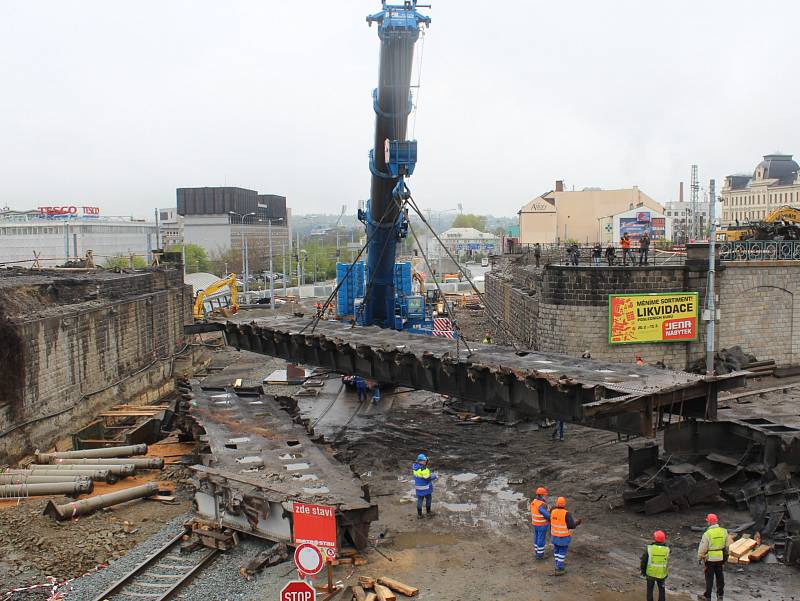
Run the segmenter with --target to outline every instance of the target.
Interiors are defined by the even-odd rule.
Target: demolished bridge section
[[[224,330],[227,343],[240,349],[282,358],[288,361],[323,367],[339,372],[484,403],[487,409],[498,408],[512,410],[521,416],[542,416],[621,433],[652,436],[666,415],[716,419],[718,391],[742,384],[744,376],[738,373],[712,378],[658,368],[576,358],[552,353],[516,352],[512,347],[472,343],[470,352],[453,340],[412,334],[374,327],[355,327],[336,321],[321,321],[312,330],[307,319],[282,316],[253,320],[243,317],[227,321]]]
[[[197,382],[192,388],[191,408],[180,419],[184,420],[184,429],[190,430],[203,445],[202,464],[193,466],[195,489],[195,507],[197,517],[212,524],[278,542],[293,544],[293,501],[335,507],[338,547],[353,546],[361,550],[367,546],[370,523],[378,518],[378,507],[369,501],[369,491],[347,466],[336,461],[323,446],[314,443],[302,424],[296,423],[291,414],[296,411],[296,403],[289,397],[274,398],[256,391],[240,396],[231,388],[206,390]]]

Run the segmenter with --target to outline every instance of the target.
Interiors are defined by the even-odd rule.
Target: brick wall
[[[0,324],[0,336],[8,353],[20,358],[14,370],[7,370],[0,382],[0,464],[38,448],[47,448],[61,435],[74,431],[109,404],[155,398],[172,384],[170,370],[173,355],[184,347],[183,325],[191,322],[191,289],[183,284],[180,270],[138,272],[112,277],[51,278],[43,282],[5,281],[0,284],[0,297],[20,296],[32,303],[32,310],[8,317]]]
[[[688,343],[608,345],[608,294],[697,291],[701,310],[706,302],[706,273],[701,262],[677,267],[657,266],[638,268],[547,265],[534,271],[538,276],[530,278],[531,267],[517,261],[487,275],[485,300],[489,310],[502,317],[520,344],[541,351],[578,355],[587,350],[595,357],[629,363],[639,354],[648,362],[662,361],[669,367],[684,369],[692,362],[705,356],[705,325],[701,324],[698,341]],[[762,359],[773,359],[780,364],[800,363],[800,305],[795,300],[800,292],[800,264],[772,263],[723,264],[717,271],[717,291],[721,316],[716,328],[717,349],[738,345]]]

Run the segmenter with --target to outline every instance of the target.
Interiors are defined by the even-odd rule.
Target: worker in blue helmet
[[[428,465],[428,458],[424,453],[420,453],[412,467],[413,471],[417,504],[417,510],[418,518],[422,518],[422,514],[423,500],[426,508],[426,513],[429,517],[433,515],[431,508],[433,489],[433,481],[437,479],[436,475],[432,473]]]

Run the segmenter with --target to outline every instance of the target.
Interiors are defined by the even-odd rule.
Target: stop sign
[[[316,597],[316,591],[311,585],[303,581],[290,581],[282,590],[280,596],[280,601],[315,601]]]

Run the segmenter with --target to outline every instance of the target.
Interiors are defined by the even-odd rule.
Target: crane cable
[[[486,310],[486,316],[497,326],[504,332],[515,351],[521,352],[515,342],[509,326],[501,316],[497,315],[492,315],[493,311],[488,304],[484,302],[483,295],[477,288],[470,277],[454,257],[450,251],[422,214],[413,197],[409,194],[409,205],[424,223],[458,269],[468,282],[475,293],[480,299]]]

